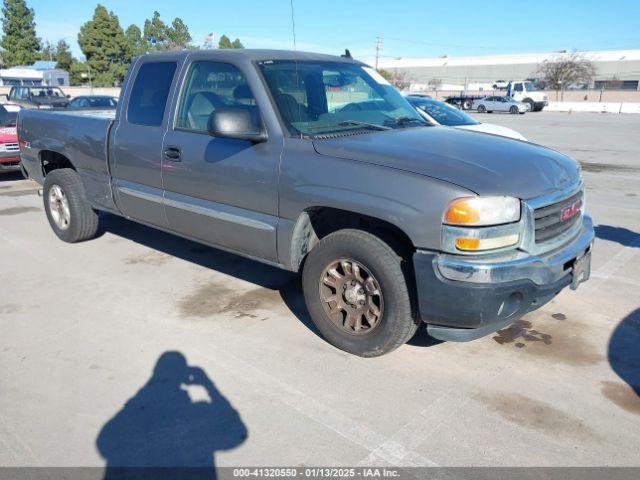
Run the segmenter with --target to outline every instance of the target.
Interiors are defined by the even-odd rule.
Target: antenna
[[[382,44],[381,39],[378,35],[376,38],[376,42],[375,51],[376,51],[375,58],[375,69],[378,70],[378,66],[380,54],[380,50],[382,49]]]

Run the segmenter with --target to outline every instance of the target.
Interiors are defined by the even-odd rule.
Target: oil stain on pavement
[[[160,252],[154,251],[136,255],[130,255],[125,259],[125,263],[131,265],[139,264],[143,264],[155,266],[161,266],[165,264],[174,257],[167,254]]]
[[[500,393],[489,395],[483,393],[474,396],[478,400],[491,410],[497,413],[509,422],[546,433],[558,436],[570,436],[582,439],[594,439],[596,435],[580,418],[559,409],[547,403],[533,399],[518,393]]]
[[[193,293],[180,300],[178,306],[182,317],[188,317],[207,318],[218,314],[229,313],[235,313],[235,317],[246,317],[257,318],[252,312],[273,308],[283,304],[279,290],[260,287],[239,294],[236,290],[231,289],[217,282],[213,282],[201,286]]]
[[[35,207],[10,207],[12,208],[0,209],[0,216],[5,216],[18,215],[31,212],[39,212],[39,209]]]
[[[528,355],[532,355],[553,361],[557,361],[574,366],[584,366],[593,365],[604,361],[604,356],[598,352],[596,348],[585,340],[580,326],[574,325],[569,321],[565,322],[566,316],[562,314],[555,314],[554,319],[562,321],[554,324],[552,333],[543,332],[533,327],[532,321],[524,320],[518,320],[506,328],[498,331],[492,338],[497,343],[504,346],[510,345]]]

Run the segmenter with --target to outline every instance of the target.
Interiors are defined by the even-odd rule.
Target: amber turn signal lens
[[[456,248],[467,251],[472,250],[477,250],[480,245],[480,239],[476,238],[457,238],[455,242]]]
[[[459,224],[463,225],[468,224],[475,224],[479,222],[479,211],[472,205],[472,201],[468,199],[461,199],[451,204],[445,215],[445,222],[452,224]]]

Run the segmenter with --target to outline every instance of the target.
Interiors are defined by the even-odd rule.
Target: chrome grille
[[[4,143],[4,151],[9,152],[18,152],[20,151],[19,144],[17,143]]]
[[[583,192],[581,191],[567,198],[547,206],[541,207],[534,210],[535,240],[536,244],[545,242],[558,236],[572,228],[582,217]],[[563,209],[577,204],[580,211],[567,220],[563,221],[561,217]]]

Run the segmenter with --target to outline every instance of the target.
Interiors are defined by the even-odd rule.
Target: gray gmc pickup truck
[[[584,207],[584,192],[578,164],[563,154],[534,144],[490,135],[427,125],[405,99],[373,69],[349,58],[297,52],[246,50],[153,53],[136,58],[128,72],[115,115],[27,110],[20,112],[19,129],[23,165],[30,177],[43,184],[44,203],[49,223],[59,239],[73,243],[94,237],[101,210],[302,274],[303,290],[309,313],[322,336],[342,350],[367,357],[385,354],[409,340],[423,321],[430,335],[441,340],[468,341],[494,332],[549,301],[569,284],[574,288],[589,277],[593,224]]]

